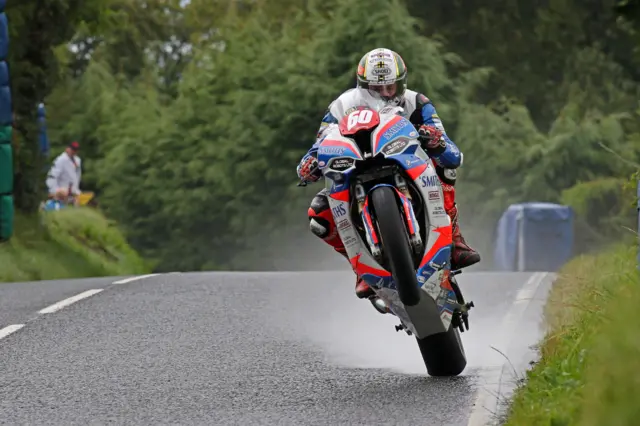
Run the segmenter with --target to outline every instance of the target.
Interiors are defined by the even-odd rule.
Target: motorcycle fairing
[[[448,280],[452,242],[451,221],[444,209],[443,191],[432,161],[420,147],[415,129],[408,119],[392,114],[380,116],[380,123],[372,133],[371,151],[394,161],[405,170],[420,192],[425,206],[424,212],[428,226],[427,237],[421,262],[416,272],[418,283],[423,291],[436,303],[443,331],[448,329],[452,316],[455,295]],[[363,160],[364,156],[354,141],[341,135],[338,129],[332,129],[321,143],[318,152],[319,165],[325,177],[325,184],[329,191],[329,201],[339,234],[344,244],[353,269],[360,276],[373,288],[377,295],[387,303],[391,312],[397,316],[413,334],[419,337],[435,332],[433,326],[421,320],[424,314],[413,307],[407,308],[400,301],[392,275],[373,258],[366,243],[355,228],[351,218],[350,187],[351,174],[355,170],[357,161]],[[416,220],[412,206],[409,202],[404,213]],[[341,164],[342,170],[332,170],[332,164]],[[375,228],[366,231],[372,231],[371,236],[374,242]]]

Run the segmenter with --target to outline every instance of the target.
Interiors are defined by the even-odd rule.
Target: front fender
[[[370,195],[376,188],[383,187],[389,187],[393,189],[398,207],[402,210],[407,233],[410,239],[418,238],[420,229],[411,201],[396,187],[392,185],[384,183],[380,183],[373,186],[366,195],[365,201],[361,215],[365,228],[368,242],[373,252],[379,251],[379,241],[376,229],[374,225],[374,219],[372,216],[371,204],[369,203]]]

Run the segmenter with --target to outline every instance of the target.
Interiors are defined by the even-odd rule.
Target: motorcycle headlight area
[[[327,165],[324,174],[328,177],[335,181],[340,182],[344,180],[342,173],[354,167],[356,160],[352,158],[333,158]]]

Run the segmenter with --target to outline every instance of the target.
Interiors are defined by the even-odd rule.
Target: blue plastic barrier
[[[556,271],[571,258],[573,251],[574,236],[573,225],[574,215],[572,209],[568,206],[549,203],[532,203],[513,204],[504,212],[497,225],[494,250],[494,268],[503,271]]]

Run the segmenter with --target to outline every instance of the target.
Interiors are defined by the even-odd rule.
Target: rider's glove
[[[297,168],[298,175],[302,181],[309,182],[317,182],[320,178],[318,164],[317,160],[314,156],[306,154],[303,158]]]
[[[433,126],[422,124],[418,130],[419,135],[418,138],[421,142],[422,146],[427,152],[429,154],[439,154],[445,151],[446,147],[446,142],[443,137],[443,132],[439,130]]]

